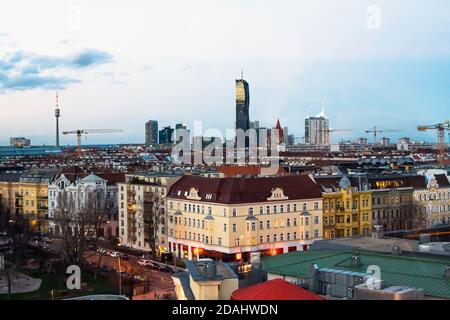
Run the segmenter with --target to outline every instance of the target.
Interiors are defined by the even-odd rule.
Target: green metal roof
[[[450,298],[450,278],[444,278],[445,267],[450,264],[450,259],[445,257],[433,257],[394,255],[387,253],[381,253],[369,251],[351,250],[319,250],[315,251],[300,251],[269,257],[262,258],[262,267],[264,271],[276,274],[295,277],[309,277],[308,271],[311,264],[313,263],[317,264],[319,268],[329,268],[345,270],[356,272],[366,272],[369,265],[376,265],[380,267],[381,273],[381,278],[384,282],[386,286],[403,285],[415,288],[422,288],[427,295],[446,298]],[[357,267],[351,266],[351,256],[360,255],[362,264],[361,267]]]

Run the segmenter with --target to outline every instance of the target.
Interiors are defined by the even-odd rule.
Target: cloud
[[[62,89],[68,84],[80,82],[79,80],[63,77],[46,76],[42,76],[37,74],[31,74],[27,75],[21,75],[21,76],[5,78],[3,80],[0,76],[0,82],[4,89],[19,90],[24,90],[40,88],[45,89]]]
[[[111,62],[114,58],[108,53],[103,51],[92,49],[86,49],[78,53],[65,56],[46,56],[28,52],[21,51],[9,52],[0,58],[0,93],[10,90],[23,90],[40,88],[47,89],[59,89],[64,88],[68,84],[80,82],[80,80],[65,76],[55,76],[53,70],[57,70],[63,72],[73,70],[81,70]],[[50,70],[53,75],[48,75]]]
[[[74,55],[63,57],[39,56],[31,57],[30,63],[39,65],[41,69],[49,69],[61,67],[70,68],[84,68],[88,67],[102,64],[107,63],[112,61],[112,57],[109,53],[102,51],[89,49]]]

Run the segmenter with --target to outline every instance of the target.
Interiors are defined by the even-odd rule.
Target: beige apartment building
[[[429,227],[434,225],[450,223],[450,183],[448,178],[445,173],[441,173],[435,170],[427,170],[421,178],[422,183],[415,188],[413,196],[414,196],[415,209],[419,211],[418,215],[423,219],[423,223],[420,227]]]
[[[147,251],[151,250],[151,243],[154,233],[152,223],[153,205],[158,205],[161,212],[161,218],[157,227],[158,230],[155,235],[158,253],[167,252],[167,238],[166,197],[169,187],[181,177],[181,174],[167,173],[136,173],[125,175],[125,183],[118,183],[118,190],[119,222],[119,240],[122,245],[131,248]]]
[[[167,197],[168,243],[169,248],[177,257],[190,259],[208,257],[224,261],[236,261],[245,262],[252,261],[262,255],[273,255],[292,251],[307,250],[314,240],[322,238],[322,196],[320,188],[309,175],[247,178],[207,178],[196,176],[184,176],[171,187]]]

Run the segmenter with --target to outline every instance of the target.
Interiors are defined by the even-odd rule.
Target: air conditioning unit
[[[447,265],[445,268],[444,276],[447,278],[450,278],[450,265]]]

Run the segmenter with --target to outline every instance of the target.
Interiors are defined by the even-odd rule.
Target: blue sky
[[[89,136],[85,143],[128,142],[144,142],[144,121],[157,118],[161,126],[183,122],[191,124],[196,120],[204,120],[204,128],[228,129],[234,125],[234,80],[243,68],[245,78],[249,81],[251,98],[250,116],[266,126],[274,126],[277,118],[298,137],[303,135],[305,115],[319,113],[323,102],[332,128],[352,128],[353,132],[333,136],[334,140],[367,136],[364,131],[374,126],[403,131],[389,135],[393,139],[403,136],[432,141],[436,140],[434,132],[420,133],[415,130],[417,124],[430,124],[448,120],[450,107],[450,2],[443,0],[419,1],[353,0],[333,1],[265,0],[121,1],[50,1],[4,0],[0,6],[0,106],[2,113],[0,120],[0,145],[8,143],[10,136],[30,136],[34,144],[54,144],[54,121],[53,114],[55,90],[60,89],[61,119],[62,130],[89,128],[121,128],[124,134]],[[74,144],[74,138],[63,136],[61,142]]]

